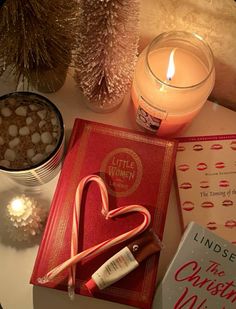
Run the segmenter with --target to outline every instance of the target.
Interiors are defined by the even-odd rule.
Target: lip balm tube
[[[85,285],[91,294],[93,295],[94,292],[101,290],[111,285],[119,280],[138,267],[140,263],[144,260],[149,256],[160,251],[162,247],[162,243],[156,234],[151,230],[150,230],[143,233],[129,244],[114,255],[109,259],[94,273],[89,281]]]

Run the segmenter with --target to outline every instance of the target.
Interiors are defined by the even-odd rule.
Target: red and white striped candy
[[[70,269],[68,281],[68,289],[70,297],[73,297],[74,291],[75,282],[76,264],[84,258],[90,256],[88,257],[92,257],[110,248],[115,245],[127,240],[132,237],[141,233],[146,230],[149,225],[151,221],[151,216],[148,210],[144,207],[140,205],[132,205],[120,207],[113,210],[109,211],[108,195],[106,187],[103,181],[99,176],[95,175],[90,175],[83,178],[78,185],[76,192],[74,205],[73,212],[72,235],[71,240],[71,257],[67,260],[53,269],[49,272],[42,278],[38,278],[38,282],[42,284],[46,283],[53,280],[57,275],[67,268]],[[95,181],[98,185],[100,190],[102,201],[102,213],[106,219],[111,219],[124,214],[132,212],[137,212],[143,215],[143,222],[138,226],[129,231],[122,234],[116,237],[111,238],[105,241],[78,253],[78,236],[80,217],[81,204],[84,187],[87,183],[93,181]]]

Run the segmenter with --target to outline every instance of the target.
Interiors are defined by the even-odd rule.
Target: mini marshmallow
[[[44,144],[50,144],[51,143],[53,138],[52,139],[52,135],[48,132],[43,132],[41,135],[41,139]]]
[[[36,155],[31,158],[31,160],[33,163],[37,163],[43,160],[44,156],[42,155],[44,154],[38,153]]]
[[[6,160],[1,160],[0,162],[0,166],[6,167],[10,167],[10,161]]]
[[[45,119],[47,112],[47,110],[41,110],[37,112],[38,115],[42,120]]]
[[[33,119],[31,117],[27,117],[26,120],[26,124],[29,125],[33,122]]]
[[[15,151],[11,149],[8,149],[5,151],[4,158],[9,161],[14,161],[16,157],[16,155]]]
[[[4,117],[8,117],[11,116],[12,112],[10,108],[6,107],[4,107],[1,109],[1,113]]]
[[[16,114],[20,116],[25,116],[26,118],[27,112],[27,107],[25,106],[22,106],[18,107],[15,111]]]
[[[29,135],[30,133],[30,131],[28,127],[26,126],[23,127],[19,129],[19,134],[23,136]]]
[[[52,125],[57,125],[57,119],[55,118],[51,118],[51,121]]]
[[[39,123],[39,128],[42,128],[46,123],[46,121],[45,120],[41,120]]]
[[[28,149],[27,152],[27,157],[31,159],[35,154],[35,151],[32,147],[31,149]]]
[[[57,132],[53,132],[52,134],[54,138],[57,138],[58,134]]]
[[[40,142],[41,137],[39,133],[37,132],[36,132],[31,135],[31,139],[32,143],[36,144]]]
[[[10,136],[14,137],[18,135],[18,127],[15,125],[10,125],[8,128],[8,132]]]
[[[48,145],[47,145],[45,149],[46,153],[48,153],[48,154],[52,152],[55,148],[55,145],[50,144]]]
[[[20,143],[20,139],[17,137],[15,138],[8,143],[10,144],[8,144],[10,148],[14,148],[15,147]]]

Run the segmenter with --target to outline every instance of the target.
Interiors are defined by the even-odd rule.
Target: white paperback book
[[[179,140],[177,156],[176,157],[176,175],[179,199],[179,207],[183,226],[185,227],[189,222],[194,221],[208,228],[216,234],[233,243],[236,243],[236,213],[235,209],[236,203],[236,188],[235,184],[236,166],[236,134],[227,134],[223,135],[214,135],[185,137]]]
[[[192,221],[187,227],[182,238],[176,253],[168,268],[166,273],[161,283],[159,284],[155,298],[156,308],[161,309],[231,309],[236,308],[236,246],[218,236],[204,227]]]

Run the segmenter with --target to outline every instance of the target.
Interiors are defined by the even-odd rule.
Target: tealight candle
[[[141,53],[137,62],[132,89],[132,98],[135,108],[137,123],[149,131],[156,132],[159,136],[173,135],[187,125],[201,109],[213,88],[215,80],[215,72],[213,62],[213,56],[210,47],[197,35],[185,32],[170,32],[162,34],[153,40],[149,46]]]
[[[13,199],[10,203],[7,208],[8,208],[9,214],[14,221],[14,218],[17,222],[21,222],[23,220],[27,220],[32,213],[32,210],[34,206],[32,200],[31,200],[25,196],[20,196],[22,197],[17,197]]]
[[[10,222],[8,230],[12,239],[16,240],[20,240],[19,241],[28,239],[32,236],[38,235],[42,231],[43,227],[46,217],[46,212],[43,208],[38,205],[37,201],[23,194],[18,196],[11,200],[7,207],[7,217],[9,218]]]

